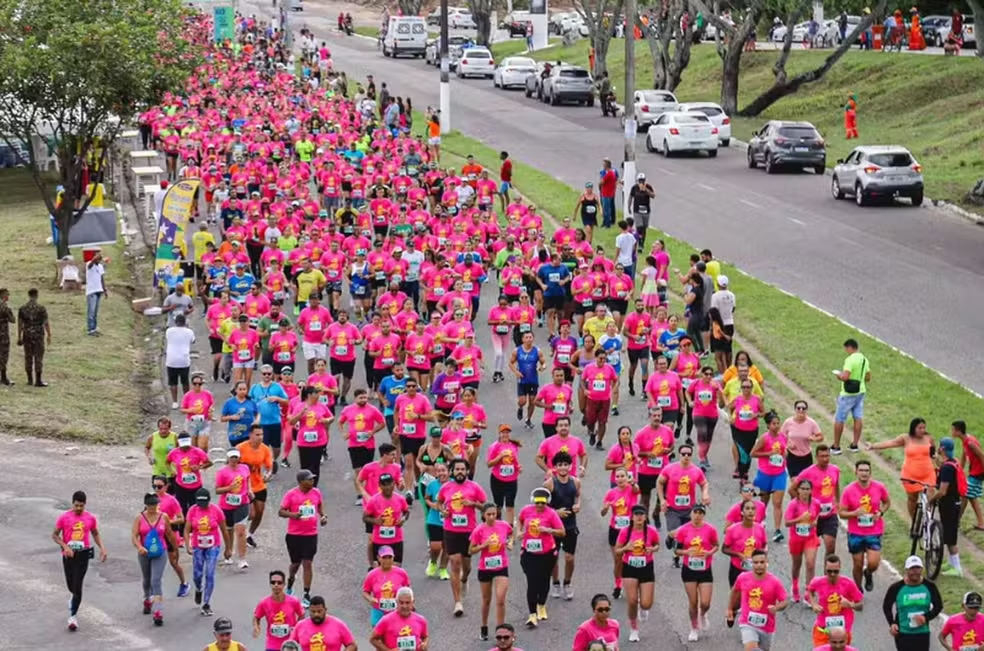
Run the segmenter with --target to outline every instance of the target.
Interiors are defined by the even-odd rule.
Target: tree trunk
[[[398,7],[404,16],[419,16],[422,10],[423,2],[422,0],[398,0]]]
[[[491,33],[491,14],[482,12],[480,13],[473,13],[472,17],[476,24],[477,31],[476,40],[479,45],[487,46],[491,45],[490,39]]]
[[[745,19],[737,29],[732,27],[728,36],[728,41],[724,48],[722,74],[721,97],[721,105],[727,115],[735,115],[737,111],[739,84],[740,63],[746,42],[750,34],[754,31],[762,11],[761,6],[756,4],[750,7]]]
[[[984,59],[984,38],[981,37],[984,29],[984,3],[980,0],[966,0],[974,16],[974,23],[976,50],[976,55]]]
[[[673,54],[669,61],[666,89],[674,92],[682,80],[683,72],[689,64],[693,39],[693,25],[694,17],[690,15],[688,3],[684,0],[680,14],[676,19],[675,41]],[[686,29],[679,29],[680,19],[686,13],[688,17]]]
[[[589,37],[595,51],[595,61],[592,72],[593,77],[599,78],[603,72],[607,72],[607,57],[612,37],[612,29],[606,14],[619,15],[623,9],[624,0],[577,0],[574,5],[575,10],[584,20],[589,32]]]

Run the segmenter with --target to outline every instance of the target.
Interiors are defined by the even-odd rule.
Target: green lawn
[[[27,290],[33,287],[40,290],[39,302],[47,308],[52,331],[52,345],[46,350],[44,378],[51,384],[46,390],[26,386],[22,349],[13,345],[8,369],[17,386],[0,388],[0,432],[116,443],[134,440],[140,416],[140,366],[134,342],[134,314],[130,308],[132,281],[128,259],[124,257],[122,244],[103,246],[104,256],[110,259],[105,280],[110,296],[100,304],[99,324],[103,337],[86,337],[86,304],[84,292],[62,292],[55,283],[54,248],[44,242],[50,234],[47,212],[27,173],[22,170],[0,170],[0,239],[3,243],[3,263],[8,272],[0,283],[11,292],[10,305],[14,311],[27,300]],[[73,257],[81,264],[83,251],[72,249]]]
[[[984,98],[984,62],[974,57],[951,57],[852,50],[842,58],[821,82],[805,87],[798,93],[779,101],[757,119],[734,118],[733,123],[735,137],[745,140],[768,119],[808,120],[817,126],[828,142],[828,165],[845,156],[857,144],[899,144],[909,147],[924,168],[927,196],[959,203],[977,180],[984,176],[984,119],[980,119]],[[677,93],[681,101],[720,101],[720,61],[712,43],[693,47],[692,57]],[[743,55],[738,108],[743,107],[771,85],[777,52],[756,52]],[[533,54],[534,58],[564,60],[587,65],[588,42],[582,40],[570,48],[554,47]],[[790,76],[819,65],[830,51],[794,49],[786,66]],[[860,140],[846,141],[843,129],[843,106],[851,93],[857,93]],[[613,41],[608,60],[610,75],[620,94],[624,87],[624,41]],[[636,48],[637,88],[650,87],[652,80],[652,60],[646,43],[639,41]]]
[[[518,55],[526,52],[526,42],[524,38],[511,38],[493,44],[490,49],[495,59],[500,59],[505,57]],[[378,38],[379,32],[379,27],[358,26],[353,29],[357,34],[373,38]],[[428,32],[428,38],[438,38],[440,33],[432,32]],[[550,42],[555,44],[560,42],[561,38],[551,37]]]

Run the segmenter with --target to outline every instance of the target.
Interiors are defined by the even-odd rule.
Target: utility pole
[[[637,125],[634,112],[635,70],[635,26],[637,10],[637,0],[625,0],[624,8],[625,14],[625,27],[624,31],[625,49],[624,111],[626,116],[624,130],[624,161],[622,173],[623,191],[623,215],[631,217],[630,190],[635,182],[636,170],[636,145]]]
[[[441,0],[440,29],[440,89],[439,104],[441,133],[446,134],[450,132],[450,97],[449,42],[448,7],[448,0]]]

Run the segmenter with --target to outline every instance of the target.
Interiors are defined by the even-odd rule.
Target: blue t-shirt
[[[603,334],[600,344],[602,348],[607,354],[607,360],[610,365],[614,367],[616,373],[621,373],[621,351],[623,347],[621,336],[608,337]]]
[[[541,266],[537,273],[538,278],[544,283],[546,287],[543,292],[544,296],[552,297],[565,296],[565,291],[560,282],[571,275],[567,266],[562,264],[554,265],[548,263]]]
[[[680,339],[686,335],[686,331],[682,329],[678,329],[674,332],[667,330],[660,335],[659,342],[661,347],[674,352],[679,346]]]
[[[249,429],[256,419],[258,412],[257,404],[250,399],[240,402],[234,397],[230,397],[223,405],[221,415],[224,416],[230,416],[239,413],[241,414],[239,421],[229,421],[227,433],[230,445],[234,445],[240,443],[248,438]]]
[[[243,298],[250,290],[255,282],[255,278],[250,273],[246,273],[241,276],[234,274],[228,278],[227,283],[232,294]]]
[[[251,400],[257,405],[260,417],[259,421],[261,425],[276,425],[281,423],[281,408],[280,403],[266,399],[270,397],[275,397],[284,399],[288,399],[287,394],[279,383],[274,382],[270,386],[265,388],[260,384],[254,384],[250,389],[248,395]]]
[[[407,380],[406,374],[403,379],[398,380],[394,375],[388,375],[380,383],[379,388],[379,392],[384,395],[389,406],[384,408],[384,415],[388,416],[394,413],[393,407],[398,396],[404,393]]]
[[[539,361],[539,350],[535,345],[527,352],[523,346],[516,348],[516,354],[517,358],[516,362],[517,368],[522,377],[518,381],[523,384],[532,385],[539,385],[539,379],[537,366]]]
[[[427,512],[426,525],[433,525],[443,527],[443,517],[439,509],[430,508]],[[437,497],[442,485],[440,481],[436,479],[427,485],[425,493],[428,498],[433,502],[438,502]]]

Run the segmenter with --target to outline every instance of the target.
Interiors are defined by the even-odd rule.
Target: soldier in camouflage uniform
[[[10,343],[9,325],[14,324],[15,320],[14,314],[8,304],[9,292],[6,288],[0,288],[0,384],[10,386],[14,384],[8,377],[7,372],[7,364],[9,359]]]
[[[38,387],[45,387],[49,385],[42,380],[43,360],[46,344],[51,345],[51,331],[46,308],[38,303],[38,290],[33,288],[28,291],[29,301],[19,308],[17,319],[18,331],[18,345],[23,345],[25,357],[25,366],[28,382]]]

